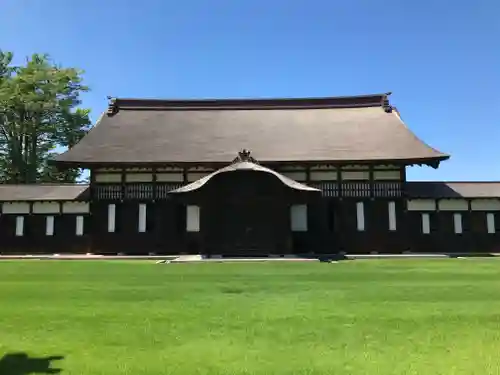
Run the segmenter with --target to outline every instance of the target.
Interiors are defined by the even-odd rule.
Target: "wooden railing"
[[[335,182],[318,182],[310,183],[311,186],[322,190],[322,195],[326,197],[367,198],[373,197],[378,198],[402,197],[402,183],[395,181],[382,182],[378,181],[374,182],[372,186],[368,181],[345,181],[341,183]],[[120,184],[97,184],[92,186],[93,198],[97,200],[119,200],[123,199],[132,200],[140,200],[167,199],[168,192],[182,186],[182,183],[174,182],[170,183],[135,183],[122,185]]]
[[[118,184],[96,184],[92,186],[92,190],[93,198],[97,200],[120,200],[124,199],[131,200],[143,200],[166,199],[169,191],[173,190],[182,186],[182,183],[159,183],[155,185],[151,183],[133,183],[124,185]]]

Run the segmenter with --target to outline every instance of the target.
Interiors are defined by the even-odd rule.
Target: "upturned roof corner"
[[[107,96],[108,102],[108,104],[107,115],[111,117],[117,113],[119,108],[118,107],[117,100],[115,97]]]

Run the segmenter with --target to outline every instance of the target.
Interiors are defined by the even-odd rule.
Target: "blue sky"
[[[47,52],[61,65],[78,67],[85,70],[85,81],[93,90],[84,96],[84,106],[91,108],[94,121],[107,105],[106,96],[182,98],[231,97],[286,97],[347,95],[393,91],[391,102],[397,106],[409,127],[429,144],[453,156],[437,170],[418,167],[410,169],[408,177],[413,179],[470,180],[500,180],[500,2],[493,0],[464,1],[438,0],[429,1],[371,0],[336,1],[332,0],[186,0],[180,1],[84,0],[1,0],[0,5],[0,48],[14,52],[19,60],[34,52]]]

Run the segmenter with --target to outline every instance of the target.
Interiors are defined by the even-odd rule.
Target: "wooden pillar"
[[[126,172],[125,168],[122,168],[121,171],[121,196],[120,200],[124,200],[126,195]]]
[[[404,165],[402,166],[401,167],[400,172],[401,196],[406,198],[408,195],[407,196],[406,179],[406,166]]]
[[[157,168],[153,168],[152,173],[152,199],[154,203],[157,199]]]
[[[342,170],[341,166],[338,166],[337,171],[337,177],[338,191],[338,195],[340,199],[343,195],[342,188]]]
[[[373,199],[375,195],[374,192],[374,167],[370,165],[369,168],[369,190],[370,198],[372,198]]]
[[[90,201],[93,201],[95,194],[94,190],[95,188],[95,176],[94,169],[91,169],[90,172]]]

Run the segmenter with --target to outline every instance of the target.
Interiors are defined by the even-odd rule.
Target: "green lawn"
[[[168,265],[131,261],[18,261],[0,262],[0,368],[0,375],[25,375],[49,370],[47,356],[64,356],[51,362],[53,368],[60,368],[63,375],[228,374],[396,374],[500,374],[500,260],[382,260],[350,261],[335,263],[173,264]],[[26,358],[13,353],[26,353]]]

